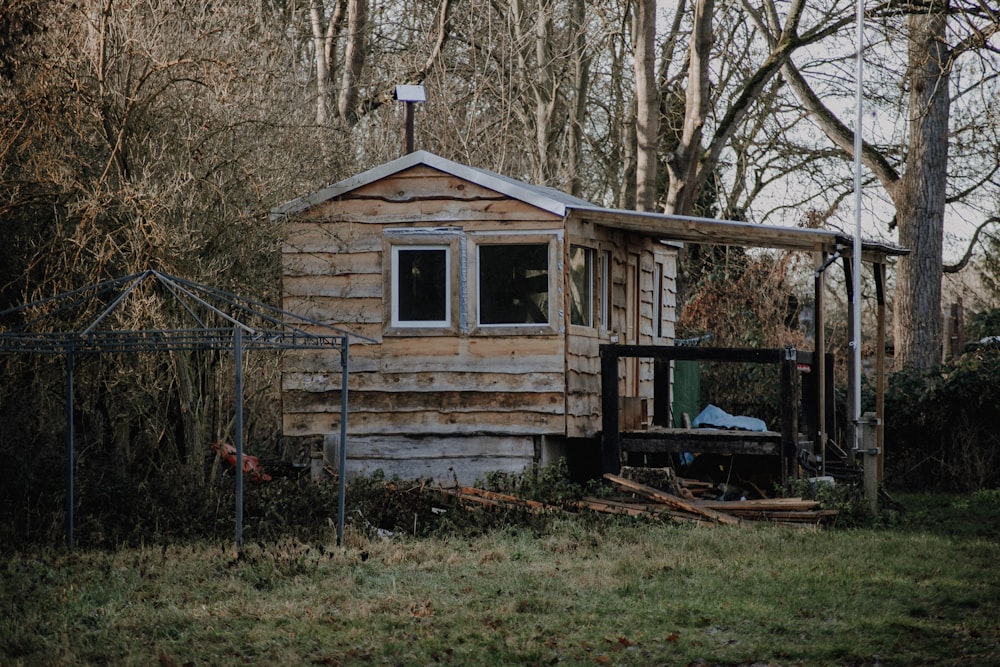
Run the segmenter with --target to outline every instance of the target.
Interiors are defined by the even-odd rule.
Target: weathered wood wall
[[[609,251],[611,263],[609,326],[604,328],[597,317],[593,328],[569,326],[566,349],[567,436],[573,438],[594,438],[601,432],[601,378],[599,345],[610,341],[615,335],[620,343],[653,344],[668,344],[674,339],[676,314],[676,249],[645,237],[604,227],[580,223],[571,219],[568,226],[568,243],[583,245],[597,250],[598,264],[595,282],[597,286],[604,284],[600,259],[602,252]],[[623,361],[620,390],[627,396],[647,399],[648,415],[652,419],[653,367],[647,360],[636,361],[630,366]],[[595,290],[596,297],[595,312],[600,314],[605,296],[599,288]],[[637,288],[629,288],[629,272],[634,272]],[[658,316],[664,319],[658,329],[654,318]],[[634,316],[630,309],[638,307],[638,315]],[[660,272],[655,271],[657,262],[662,266]]]
[[[404,332],[388,330],[389,315],[385,263],[387,259],[386,233],[448,226],[464,241],[468,234],[546,233],[544,241],[562,233],[562,218],[427,167],[419,167],[364,186],[304,212],[287,224],[283,266],[284,308],[329,323],[339,324],[379,342],[350,346],[348,472],[369,472],[379,467],[390,475],[447,477],[450,471],[468,484],[488,470],[519,470],[535,460],[535,436],[565,434],[565,394],[562,322],[551,322],[550,333],[485,335],[469,330]],[[324,436],[340,429],[340,356],[320,351],[288,353],[282,370],[283,432],[291,436]],[[469,305],[454,295],[455,308]],[[468,312],[462,321],[475,321]]]
[[[601,425],[599,345],[615,334],[638,343],[664,342],[673,337],[675,251],[645,237],[569,220],[427,166],[418,166],[348,191],[339,197],[312,206],[286,222],[283,252],[283,308],[322,322],[339,325],[377,342],[350,345],[348,444],[348,474],[381,470],[404,477],[457,478],[467,484],[493,470],[520,470],[539,458],[541,443],[598,436]],[[554,279],[550,324],[516,331],[475,326],[475,243],[500,237],[550,243]],[[392,328],[387,265],[391,244],[410,235],[425,234],[426,242],[449,244],[453,251],[452,280],[462,287],[452,297],[451,327],[414,330]],[[287,352],[282,371],[283,431],[288,436],[327,437],[340,431],[341,373],[339,354],[317,350]],[[600,326],[601,276],[595,275],[595,319],[593,327],[567,326],[566,251],[572,243],[611,253],[611,326]],[[648,363],[636,365],[634,395],[652,398],[652,368]],[[662,302],[663,338],[655,337],[654,306]],[[655,263],[662,263],[664,279],[654,286]]]

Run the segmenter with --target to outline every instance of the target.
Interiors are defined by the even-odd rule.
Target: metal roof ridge
[[[489,170],[458,163],[425,150],[418,150],[377,166],[310,194],[290,201],[272,209],[270,216],[273,220],[298,213],[312,206],[319,204],[356,189],[416,166],[423,165],[508,196],[559,216],[564,216],[569,207],[590,206],[589,202],[551,187],[534,185]]]

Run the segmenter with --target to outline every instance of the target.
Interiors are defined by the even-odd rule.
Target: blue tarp
[[[692,425],[696,428],[702,427],[709,428],[734,429],[752,431],[767,431],[766,423],[759,418],[744,416],[733,416],[716,406],[709,404],[692,420]]]

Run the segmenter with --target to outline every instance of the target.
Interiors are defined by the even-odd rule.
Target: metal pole
[[[341,388],[341,407],[338,473],[338,510],[337,533],[337,545],[342,546],[345,520],[346,494],[346,464],[347,430],[348,392],[348,381],[349,365],[348,361],[349,347],[349,337],[344,335],[341,342],[341,365],[342,369]]]
[[[74,441],[75,437],[74,428],[74,382],[75,348],[71,344],[66,350],[66,385],[65,389],[66,403],[66,457],[67,461],[66,468],[67,481],[66,496],[66,543],[69,550],[74,549],[74,480],[75,470]]]
[[[236,542],[238,554],[242,554],[243,538],[243,398],[243,349],[242,330],[241,326],[235,326],[234,331],[235,398],[235,429],[236,465],[236,505],[235,509],[236,531]]]
[[[404,109],[404,153],[409,154],[414,152],[414,103],[410,101],[406,101]]]
[[[853,247],[853,277],[854,297],[852,341],[853,349],[853,409],[854,433],[853,448],[856,453],[863,450],[864,491],[872,514],[877,513],[878,474],[878,451],[874,444],[874,415],[861,415],[861,330],[862,218],[861,213],[863,126],[863,61],[864,39],[864,0],[857,0],[856,15],[857,26],[856,79],[856,123],[854,139],[855,232]]]
[[[862,186],[863,112],[863,60],[864,38],[864,0],[856,0],[856,108],[854,142],[854,194],[855,232],[853,242],[853,288],[854,296],[853,311],[854,315],[851,336],[851,347],[853,362],[852,384],[853,388],[852,405],[852,417],[854,425],[853,449],[858,450],[861,446],[860,430],[861,416],[861,313],[862,235]]]

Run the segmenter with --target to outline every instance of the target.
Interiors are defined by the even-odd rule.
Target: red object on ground
[[[272,477],[264,472],[258,457],[244,453],[242,458],[243,460],[243,472],[250,480],[258,483],[271,481]],[[211,448],[218,453],[223,461],[232,469],[236,470],[236,447],[227,442],[216,442],[211,445]]]

